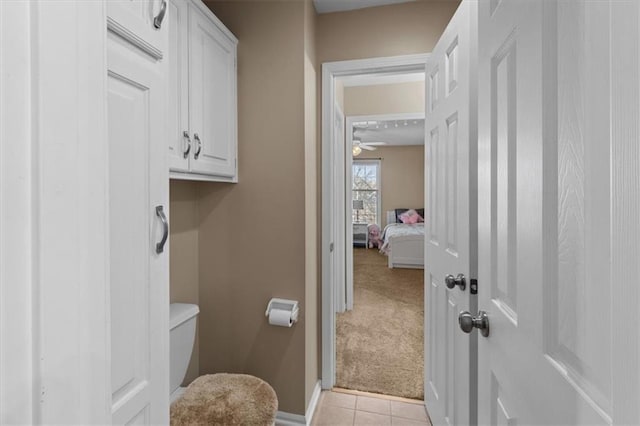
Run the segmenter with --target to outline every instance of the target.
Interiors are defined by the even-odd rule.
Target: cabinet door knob
[[[191,146],[191,140],[189,135],[187,131],[183,131],[183,136],[186,140],[186,145],[187,147],[185,151],[183,151],[183,158],[187,159],[189,152],[190,154]]]
[[[154,26],[156,29],[160,29],[166,13],[167,4],[167,0],[163,0],[161,8],[158,14],[154,19]]]
[[[202,143],[197,133],[194,133],[194,138],[197,143],[197,149],[194,153],[194,159],[198,159],[201,152],[202,147]]]

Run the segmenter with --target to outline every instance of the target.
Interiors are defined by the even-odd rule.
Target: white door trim
[[[424,72],[429,54],[409,55],[323,63],[322,69],[322,242],[322,370],[322,389],[331,389],[335,382],[335,318],[334,293],[335,285],[331,281],[329,266],[331,243],[340,244],[345,244],[348,237],[340,241],[335,240],[335,236],[331,235],[332,223],[333,218],[330,209],[330,200],[336,188],[329,188],[331,168],[330,148],[333,141],[333,118],[335,114],[335,77],[365,74],[396,73],[411,72]]]
[[[350,116],[346,117],[345,160],[345,179],[344,196],[346,209],[345,210],[345,217],[346,229],[352,229],[353,224],[351,211],[352,195],[351,189],[352,185],[352,168],[353,158],[352,154],[353,134],[353,123],[360,121],[380,121],[425,119],[425,112],[417,113],[385,114]],[[353,250],[345,250],[346,298],[346,310],[353,310]],[[378,200],[380,215],[379,221],[382,229],[382,220],[385,216],[386,212],[382,212],[382,198],[381,185],[379,185],[380,196]],[[352,236],[352,232],[347,232],[345,243],[345,249],[353,246]],[[381,170],[379,180],[381,184]]]

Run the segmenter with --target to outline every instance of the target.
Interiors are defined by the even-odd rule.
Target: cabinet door
[[[168,249],[157,255],[156,244],[164,234],[164,229],[156,213],[156,206],[168,204],[168,170],[165,157],[167,143],[166,132],[166,96],[165,67],[163,63],[141,53],[137,47],[109,33],[107,56],[108,70],[107,102],[108,110],[110,264],[110,306],[112,423],[117,424],[169,424],[168,289]]]
[[[106,2],[108,21],[110,30],[115,33],[126,39],[132,44],[155,57],[162,57],[163,44],[166,37],[160,29],[156,27],[156,23],[161,27],[166,24],[166,14],[167,0],[110,0]]]
[[[169,65],[169,102],[168,106],[169,112],[168,122],[169,146],[169,154],[168,158],[170,171],[189,171],[189,156],[193,151],[193,143],[192,136],[189,132],[188,112],[188,59],[188,23],[189,3],[184,0],[169,0],[168,11],[169,53],[168,57]]]
[[[236,174],[236,75],[235,68],[236,46],[234,41],[230,39],[201,11],[191,6],[190,23],[190,127],[194,144],[191,172],[233,178]]]

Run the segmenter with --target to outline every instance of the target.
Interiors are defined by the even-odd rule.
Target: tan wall
[[[364,151],[356,158],[360,159],[371,158],[381,158],[381,175],[382,223],[382,227],[386,226],[386,211],[398,208],[424,208],[424,146],[379,147],[376,151]]]
[[[318,24],[317,40],[319,65],[324,62],[400,55],[430,52],[448,23],[459,3],[457,0],[420,0],[414,2],[342,12],[318,15]]]
[[[199,225],[197,203],[197,183],[183,181],[171,181],[170,186],[170,302],[199,304],[199,280],[198,245]],[[196,336],[195,343],[189,367],[183,384],[187,384],[199,376],[199,340]]]
[[[344,88],[344,112],[346,116],[361,115],[396,114],[407,113],[424,113],[425,107],[425,88],[424,81],[379,85],[348,87]]]
[[[238,38],[238,89],[239,181],[237,185],[221,184],[204,188],[200,194],[200,304],[202,309],[200,335],[200,368],[202,373],[221,372],[242,372],[258,376],[272,385],[278,395],[280,411],[304,414],[306,405],[305,331],[310,320],[316,328],[316,318],[308,318],[305,304],[306,284],[305,151],[305,81],[304,2],[276,1],[211,1],[207,4]],[[269,325],[264,315],[266,305],[272,296],[301,301],[302,317],[295,326],[288,329]]]

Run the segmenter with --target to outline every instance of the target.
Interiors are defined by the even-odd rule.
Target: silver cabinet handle
[[[199,156],[201,152],[202,147],[202,143],[197,133],[194,133],[194,138],[197,143],[197,151],[194,152],[194,159],[198,159]]]
[[[183,131],[183,137],[186,139],[187,143],[187,147],[186,151],[183,151],[183,158],[187,158],[189,153],[191,149],[191,140],[189,135],[187,131]]]
[[[164,213],[162,204],[161,205],[156,206],[156,214],[160,219],[162,223],[163,227],[163,234],[162,238],[160,242],[156,244],[156,253],[159,254],[164,251],[164,246],[166,242],[168,237],[168,233],[169,229],[167,217]]]
[[[167,4],[167,0],[163,0],[161,8],[158,14],[154,19],[154,26],[156,29],[160,29],[161,25],[166,13]]]

